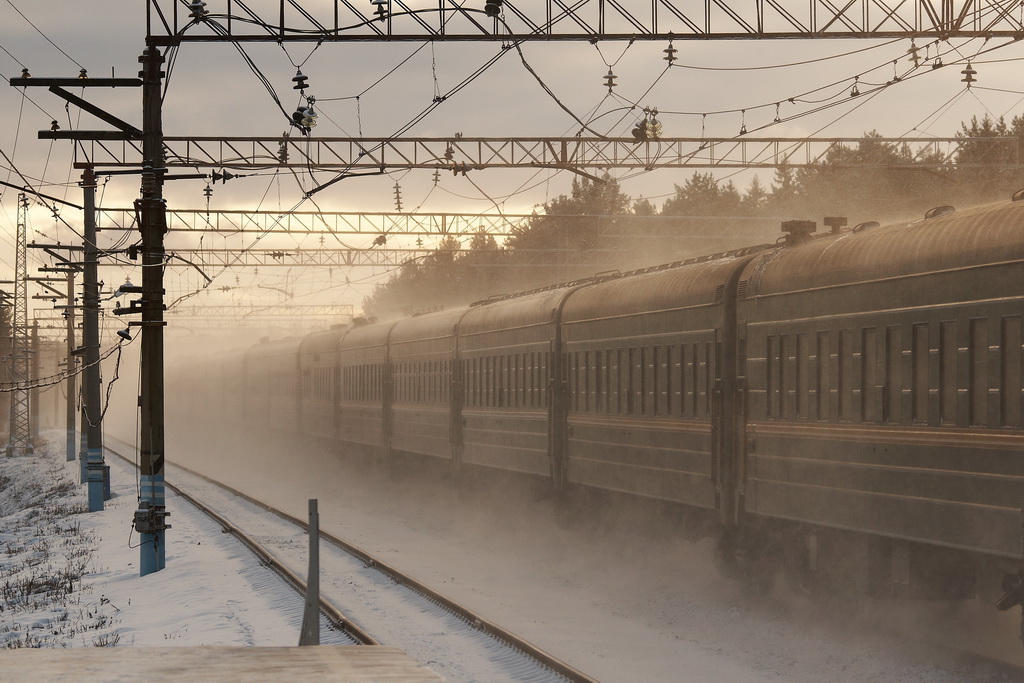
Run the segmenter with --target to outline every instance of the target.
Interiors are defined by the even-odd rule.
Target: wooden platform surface
[[[395,683],[435,683],[445,679],[413,660],[400,649],[380,646],[311,646],[307,647],[181,647],[135,648],[127,647],[56,649],[20,649],[0,652],[0,680],[7,682],[110,682],[125,681],[149,683],[207,681],[225,682],[236,681],[329,681]]]

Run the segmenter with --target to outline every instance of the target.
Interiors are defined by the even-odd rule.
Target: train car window
[[[861,359],[861,420],[866,421],[878,421],[881,417],[880,402],[881,398],[875,390],[877,383],[877,371],[878,365],[876,332],[875,328],[864,328],[862,332]]]
[[[941,424],[954,424],[956,420],[956,406],[958,390],[957,371],[957,362],[958,348],[956,322],[952,321],[940,322],[939,357],[939,410]]]
[[[795,411],[797,419],[805,419],[809,417],[810,386],[810,353],[807,333],[798,333],[796,337],[796,347],[795,380],[796,400]]]
[[[839,367],[838,380],[839,402],[839,417],[843,420],[853,420],[853,402],[854,392],[853,381],[854,355],[852,330],[845,329],[839,331],[838,350],[838,361]]]
[[[904,356],[903,351],[901,326],[890,326],[886,330],[884,400],[882,414],[882,420],[886,422],[902,422],[904,417],[902,406],[904,390],[903,373]]]
[[[421,361],[414,364],[415,372],[415,393],[414,402],[418,404],[422,403],[429,398],[430,383],[431,379],[430,374],[430,363]]]
[[[929,397],[930,393],[929,370],[931,351],[929,341],[929,325],[925,323],[917,323],[912,326],[911,355],[911,421],[918,424],[927,424],[929,419]]]
[[[694,386],[697,393],[695,411],[697,417],[708,417],[708,400],[710,385],[709,361],[708,356],[709,349],[707,343],[698,343],[694,345],[696,353],[694,355],[696,373],[694,379]]]
[[[619,350],[619,414],[631,414],[634,400],[635,388],[633,384],[635,356],[635,349],[631,348],[624,348]]]
[[[662,368],[659,364],[660,347],[654,346],[648,349],[649,353],[649,357],[647,365],[647,414],[655,417],[659,414],[659,410],[663,401],[659,389],[661,382],[659,381]]]
[[[587,371],[586,352],[582,351],[578,351],[572,354],[574,356],[575,372],[573,382],[574,386],[572,392],[575,404],[575,411],[579,412],[587,410]]]
[[[618,391],[618,372],[617,357],[618,351],[614,349],[607,349],[606,356],[605,378],[606,414],[610,415],[616,413],[618,409],[617,397]]]
[[[795,359],[789,335],[779,335],[779,357],[778,361],[779,371],[779,391],[780,395],[779,414],[780,418],[791,418],[795,411]]]
[[[968,368],[969,404],[968,417],[970,425],[986,425],[988,416],[988,392],[989,388],[988,367],[989,350],[988,335],[988,319],[971,319],[969,325],[969,341],[968,350],[969,364]]]
[[[523,376],[524,390],[524,406],[530,408],[534,407],[534,354],[530,353],[523,354],[524,372]]]
[[[767,361],[766,384],[767,418],[780,418],[780,379],[781,373],[780,350],[780,341],[777,335],[769,335],[767,340],[766,363]]]
[[[531,356],[532,374],[533,378],[532,407],[537,408],[542,405],[543,388],[541,362],[541,354],[534,352]]]
[[[641,350],[635,347],[628,348],[628,366],[627,364],[628,375],[626,381],[626,413],[630,415],[636,415],[641,408],[640,399],[642,392],[642,374],[641,370],[642,358],[642,354]]]
[[[580,407],[580,412],[589,413],[591,409],[592,399],[591,393],[592,387],[592,378],[591,351],[581,351],[580,354],[582,366],[581,378],[582,386],[580,389],[583,396]]]
[[[674,369],[674,346],[670,344],[665,346],[664,357],[664,362],[661,386],[663,394],[662,414],[670,417],[674,406],[673,399],[673,392],[674,388],[672,380]]]
[[[677,403],[680,417],[689,417],[689,412],[688,389],[689,388],[688,375],[688,358],[689,344],[680,344],[678,348],[678,372],[676,376],[678,379]]]
[[[1001,407],[1001,422],[1004,427],[1020,427],[1024,422],[1021,410],[1022,377],[1021,373],[1022,347],[1022,318],[1018,316],[1007,316],[1002,319],[1000,358],[1001,373],[1000,392],[1002,398]]]
[[[526,367],[526,354],[517,354],[517,404],[521,407],[526,407],[528,396],[525,389],[527,372]]]
[[[831,338],[829,331],[818,331],[816,342],[816,376],[815,380],[816,392],[816,420],[828,420],[830,416],[830,396],[831,392],[830,377]]]
[[[493,357],[485,357],[480,359],[481,367],[481,388],[480,407],[491,407],[492,403],[493,373]]]
[[[508,379],[509,367],[509,356],[499,356],[498,361],[497,390],[498,407],[508,407],[508,393],[509,383]]]
[[[482,360],[478,357],[472,359],[473,365],[473,369],[474,399],[473,403],[474,407],[481,407],[483,404],[483,371]]]
[[[541,369],[540,376],[542,381],[541,390],[539,394],[540,399],[540,403],[539,407],[546,408],[548,404],[548,389],[550,386],[548,364],[549,354],[545,352],[539,354]]]

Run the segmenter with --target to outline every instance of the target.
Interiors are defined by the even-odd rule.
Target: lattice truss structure
[[[495,168],[543,168],[599,171],[610,168],[653,170],[657,168],[746,168],[807,167],[823,161],[832,150],[856,148],[862,138],[666,138],[639,143],[630,139],[585,137],[543,138],[384,138],[194,137],[164,137],[167,168],[316,168],[335,171],[429,169],[458,173]],[[978,141],[969,137],[878,138],[872,138],[872,143],[899,146],[909,151],[916,168],[942,165],[955,158],[961,147]],[[94,164],[106,167],[136,167],[141,154],[141,141],[129,140],[89,140],[76,145],[76,154],[85,156],[75,166]],[[1011,137],[984,138],[987,145],[1000,152],[1019,164],[1018,141]]]
[[[7,360],[9,383],[25,387],[30,379],[30,335],[28,322],[26,242],[28,199],[23,193],[18,195],[14,303],[11,323],[12,331],[12,345],[11,354]],[[6,451],[9,456],[26,455],[32,453],[30,414],[30,393],[28,389],[18,388],[10,392],[10,433]]]
[[[365,0],[301,3],[284,0],[208,0],[208,15],[227,27],[227,36],[205,31],[181,32],[192,20],[188,7],[174,0],[148,0],[147,28],[151,44],[166,45],[199,41],[266,41],[268,33],[283,41],[349,40],[354,41],[379,40],[580,40],[686,39],[924,37],[946,38],[960,36],[1017,37],[1024,29],[1019,0],[842,0],[806,0],[794,3],[781,0],[702,0],[656,0],[641,2],[634,0],[503,0],[498,17],[484,12],[484,0],[462,3],[446,0],[428,4],[406,0],[392,0],[371,4]]]

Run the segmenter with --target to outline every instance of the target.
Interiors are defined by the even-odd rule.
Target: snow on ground
[[[1007,679],[954,665],[917,640],[924,623],[956,623],[971,617],[972,607],[960,605],[909,609],[843,604],[841,610],[783,592],[754,600],[714,572],[708,542],[694,543],[662,531],[641,528],[642,517],[603,515],[601,525],[555,518],[550,500],[519,501],[514,495],[423,485],[415,479],[392,480],[346,469],[339,460],[308,451],[273,450],[263,458],[254,447],[239,450],[233,438],[229,444],[170,448],[169,458],[231,480],[236,487],[261,496],[302,518],[309,498],[319,498],[322,528],[352,540],[606,683],[645,681],[746,681],[947,683]],[[216,645],[260,646],[297,644],[303,600],[217,527],[178,498],[169,498],[167,568],[146,577],[138,577],[139,552],[129,524],[136,504],[135,476],[112,457],[114,494],[103,512],[87,513],[77,463],[65,463],[62,443],[30,458],[0,458],[0,606],[0,644],[6,647],[177,646]],[[1014,615],[999,627],[1013,632]]]
[[[297,645],[304,601],[298,594],[265,568],[241,545],[189,505],[174,504],[164,570],[140,578],[138,539],[130,527],[137,500],[134,475],[115,461],[112,465],[113,494],[102,512],[88,513],[85,487],[78,485],[79,464],[65,462],[62,441],[59,447],[42,445],[33,456],[0,459],[0,647],[181,646],[262,646]]]

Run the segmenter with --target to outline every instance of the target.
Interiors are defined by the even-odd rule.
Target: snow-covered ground
[[[365,548],[603,681],[866,681],[936,682],[1006,680],[1002,676],[956,663],[937,648],[920,643],[923,630],[958,629],[1001,649],[1016,647],[1017,614],[999,616],[976,604],[901,605],[826,602],[793,595],[780,585],[772,595],[754,599],[714,571],[708,542],[692,543],[630,511],[600,512],[600,523],[561,516],[552,501],[449,486],[422,487],[416,480],[352,471],[338,459],[306,450],[274,448],[265,453],[232,440],[177,443],[168,449],[169,459],[223,478],[303,518],[309,498],[319,499],[321,526]],[[61,495],[45,489],[62,478],[77,479],[77,464],[65,465],[60,454],[0,460],[1,568],[8,580],[17,567],[34,566],[37,574],[60,573],[75,555],[62,528],[76,526],[94,549],[72,591],[57,603],[28,609],[8,607],[0,614],[0,643],[74,647],[98,645],[289,645],[297,643],[303,601],[213,525],[178,499],[172,499],[166,570],[139,578],[137,538],[130,535],[130,519],[136,503],[134,476],[114,465],[114,497],[103,512],[90,514],[61,509],[46,514],[18,512],[13,491],[33,490],[51,505],[83,504],[81,487],[63,485]]]
[[[134,474],[112,461],[113,495],[102,512],[88,513],[84,488],[78,485],[78,462],[66,463],[61,448],[43,446],[31,457],[0,458],[0,585],[4,590],[0,606],[0,647],[183,646],[263,646],[296,645],[302,618],[303,599],[210,520],[189,505],[175,505],[168,540],[166,570],[140,578],[138,540],[130,528],[137,501]]]

